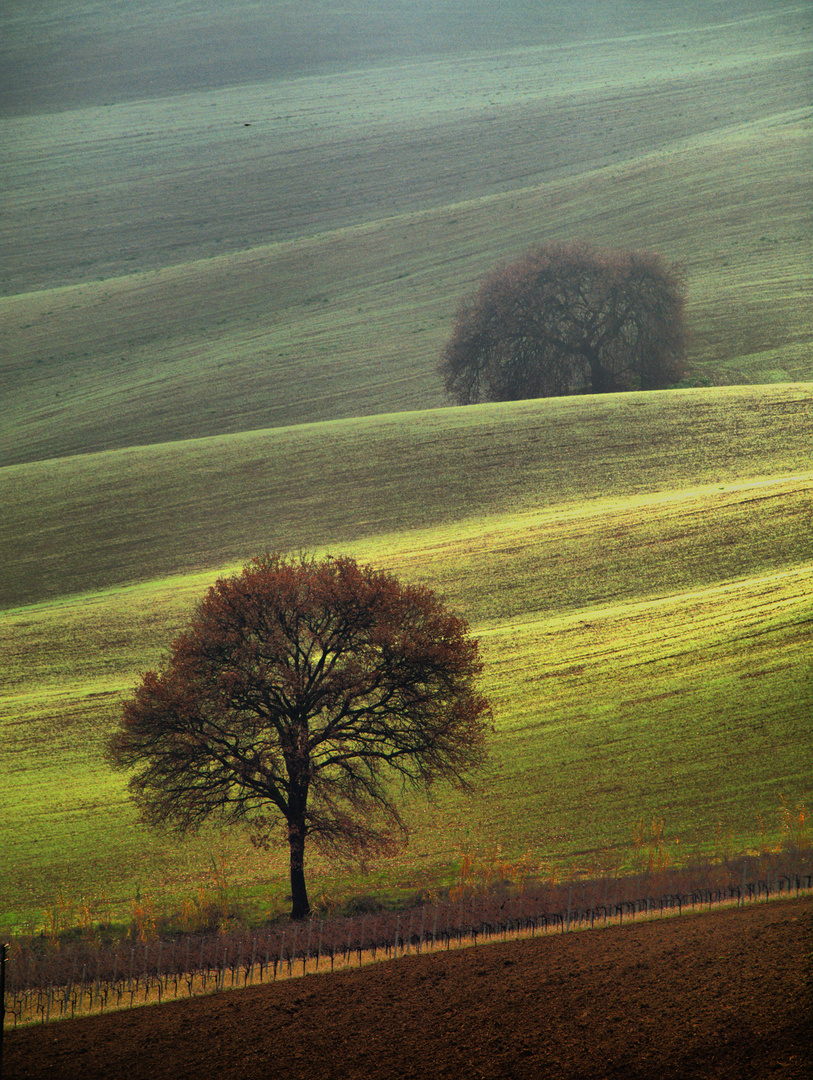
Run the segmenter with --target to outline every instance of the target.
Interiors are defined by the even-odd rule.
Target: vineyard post
[[[5,941],[0,944],[0,1078],[2,1074],[3,1039],[5,1015],[5,985],[7,954],[8,946]]]
[[[298,946],[299,945],[300,927],[298,922],[295,927],[294,936],[294,943],[290,951],[288,962],[287,972],[289,976],[292,974],[292,964],[295,960]]]
[[[96,969],[95,994],[98,1007],[103,1011],[102,994],[102,980],[101,976],[102,962],[102,946],[100,941],[97,948]]]

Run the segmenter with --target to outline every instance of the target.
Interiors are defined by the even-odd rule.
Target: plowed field
[[[809,898],[601,930],[502,943],[433,955],[414,956],[340,973],[287,980],[277,984],[6,1033],[6,1080],[96,1080],[216,1077],[220,1080],[300,1080],[388,1080],[398,1078],[580,1078],[675,1078],[808,1078],[811,1074],[813,906]]]

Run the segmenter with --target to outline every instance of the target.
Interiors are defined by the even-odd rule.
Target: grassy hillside
[[[5,606],[243,560],[262,548],[341,545],[385,534],[470,520],[477,529],[482,516],[525,513],[585,499],[622,498],[666,489],[730,483],[756,476],[782,476],[807,471],[810,466],[811,405],[809,384],[683,391],[535,401],[390,415],[91,454],[0,470],[0,497],[6,509],[0,531],[6,557],[0,600]],[[716,567],[716,555],[697,553]]]
[[[811,378],[810,208],[813,204],[808,128],[802,118],[793,113],[779,121],[720,133],[719,138],[550,185],[253,251],[93,284],[29,293],[1,301],[7,351],[2,373],[2,459],[6,464],[96,450],[369,414],[436,407],[445,403],[434,367],[451,329],[456,304],[498,259],[512,257],[540,238],[586,237],[600,244],[654,249],[686,265],[689,288],[689,372],[714,384],[805,380]]]
[[[108,774],[99,755],[120,703],[145,667],[155,663],[220,565],[270,542],[345,550],[439,589],[482,637],[497,726],[490,764],[473,799],[440,793],[437,805],[411,804],[414,840],[404,855],[345,878],[319,859],[312,860],[315,894],[417,888],[446,878],[464,850],[529,857],[535,865],[583,870],[634,865],[633,839],[641,817],[664,819],[672,861],[691,853],[754,850],[776,838],[783,798],[790,807],[811,796],[810,586],[813,568],[809,523],[813,478],[809,462],[810,385],[685,391],[441,410],[76,458],[3,470],[29,492],[27,524],[18,517],[11,549],[20,593],[5,614],[6,688],[4,746],[9,764],[2,800],[9,836],[3,870],[6,917],[21,922],[62,898],[69,908],[83,896],[120,913],[137,894],[176,904],[205,881],[212,860],[244,898],[266,906],[286,893],[283,860],[255,853],[238,833],[177,844],[135,827],[121,777]],[[48,558],[49,505],[66,528]],[[41,548],[26,574],[22,537],[38,534]],[[58,580],[89,591],[46,598]]]
[[[316,858],[311,865],[315,895],[414,890],[449,878],[465,849],[575,872],[634,866],[641,821],[664,820],[669,854],[760,851],[811,793],[811,360],[810,10],[801,5],[753,0],[694,8],[619,2],[589,21],[567,4],[475,6],[463,21],[445,0],[425,4],[419,33],[413,3],[375,2],[358,41],[329,34],[334,5],[231,2],[224,6],[77,5],[57,2],[32,16],[27,5],[8,5],[0,109],[4,180],[0,290],[0,518],[4,771],[0,917],[11,925],[80,918],[83,906],[122,915],[136,899],[177,906],[205,884],[235,889],[260,912],[276,906],[286,891],[283,863],[213,829],[183,844],[137,827],[122,777],[109,774],[99,756],[125,695],[161,654],[213,577],[267,547],[346,551],[440,590],[481,635],[497,726],[490,762],[473,799],[439,793],[437,805],[410,802],[414,841],[402,857],[351,874]],[[689,390],[447,409],[434,368],[460,301],[489,268],[539,240],[568,238],[657,251],[683,264],[689,287]]]
[[[810,31],[800,8],[754,5],[753,15],[710,27],[688,20],[680,31],[598,36],[576,49],[572,40],[505,52],[413,60],[387,69],[386,87],[376,69],[77,111],[62,117],[22,117],[5,121],[7,167],[0,430],[4,463],[330,419],[441,406],[443,390],[433,370],[460,300],[492,265],[545,238],[586,238],[597,244],[652,249],[685,265],[689,287],[690,375],[717,385],[811,379],[811,205],[809,82]]]
[[[0,57],[6,77],[0,95],[0,115],[58,112],[88,105],[155,98],[204,87],[208,89],[330,73],[395,62],[427,54],[455,55],[476,50],[498,51],[564,41],[583,43],[600,36],[665,32],[683,26],[682,13],[664,0],[653,0],[645,7],[627,2],[592,6],[587,19],[582,10],[556,0],[539,0],[530,7],[524,0],[503,0],[497,17],[487,0],[474,0],[462,11],[450,0],[367,0],[362,10],[321,0],[197,0],[193,6],[178,0],[144,4],[143,0],[115,0],[103,7],[67,0],[55,0],[34,11],[22,0],[7,0],[3,15],[4,29]],[[761,22],[750,0],[729,0],[721,13],[714,4],[692,13],[701,27],[742,17]]]

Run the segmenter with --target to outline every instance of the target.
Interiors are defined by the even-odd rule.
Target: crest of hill
[[[492,528],[508,536],[546,509],[566,507],[575,520],[602,499],[610,517],[629,515],[635,498],[763,479],[781,480],[787,518],[771,543],[758,545],[762,567],[794,558],[801,540],[793,530],[808,487],[813,384],[772,385],[539,400],[405,413],[261,431],[83,455],[10,467],[0,471],[0,491],[6,511],[1,529],[5,558],[2,604],[9,607],[170,575],[205,571],[242,561],[267,548],[340,548],[424,530],[461,529],[470,536]],[[642,504],[635,520],[642,523],[664,514]],[[793,533],[787,553],[779,540]]]

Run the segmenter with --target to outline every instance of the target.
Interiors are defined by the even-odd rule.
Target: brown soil
[[[600,930],[516,941],[403,959],[330,975],[309,976],[268,986],[6,1032],[5,1080],[78,1078],[93,1080],[216,1076],[220,1080],[278,1077],[310,1080],[468,1077],[511,1078],[716,1078],[808,1078],[812,1073],[813,903],[807,898]]]

